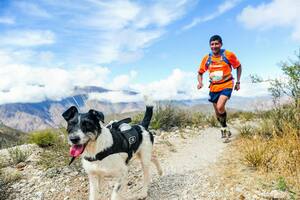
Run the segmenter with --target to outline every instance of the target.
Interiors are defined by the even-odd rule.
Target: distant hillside
[[[15,145],[15,144],[19,143],[22,139],[24,137],[25,133],[14,129],[4,125],[5,124],[0,123],[0,149]]]
[[[132,113],[139,111],[143,111],[145,106],[143,102],[127,102],[113,103],[108,101],[88,100],[89,94],[94,93],[92,94],[98,93],[100,96],[108,92],[117,92],[100,87],[92,86],[86,87],[75,87],[74,90],[73,95],[65,98],[59,101],[52,100],[48,100],[36,103],[13,103],[0,105],[0,120],[6,125],[22,131],[28,132],[34,130],[49,128],[57,128],[66,124],[61,115],[64,111],[72,105],[79,107],[80,111],[84,112],[91,108],[102,111],[106,116],[110,115],[113,116],[114,114],[119,115],[123,113]],[[239,110],[254,110],[263,108],[265,109],[269,107],[260,103],[265,103],[271,100],[263,96],[259,99],[239,97],[233,96],[229,102],[228,107]],[[202,99],[188,100],[182,100],[162,101],[161,103],[171,104],[180,107],[206,113],[210,113],[214,112],[211,106],[207,100],[207,97]],[[117,91],[133,97],[139,93],[127,90]]]
[[[10,127],[27,132],[34,130],[49,128],[56,128],[66,123],[60,115],[68,108],[73,105],[79,107],[80,111],[86,111],[92,108],[101,111],[106,114],[132,112],[141,110],[144,106],[143,102],[129,102],[113,103],[105,101],[87,100],[90,93],[101,93],[111,92],[111,90],[99,87],[93,86],[86,87],[75,87],[72,96],[63,99],[59,101],[52,100],[48,100],[36,103],[13,103],[0,105],[0,120],[6,125]],[[123,93],[127,95],[136,95],[136,92],[124,90]]]

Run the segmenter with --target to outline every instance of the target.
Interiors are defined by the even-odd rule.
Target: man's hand
[[[234,89],[234,90],[238,91],[240,88],[240,82],[236,82]]]
[[[203,86],[202,82],[199,82],[197,86],[197,89],[201,89]]]

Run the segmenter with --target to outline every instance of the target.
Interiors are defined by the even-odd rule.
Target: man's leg
[[[220,95],[220,96],[217,103],[216,108],[217,112],[219,113],[219,117],[218,121],[220,122],[221,126],[221,130],[222,138],[226,138],[225,142],[229,142],[229,137],[231,136],[231,132],[229,130],[227,126],[227,115],[225,107],[226,103],[229,98],[230,97],[228,97],[224,95]]]
[[[219,114],[217,107],[217,103],[213,103],[213,105],[217,119],[220,124],[221,124],[220,112]],[[227,137],[226,136],[225,130],[226,132],[225,128],[221,128],[221,137],[223,138]]]
[[[213,103],[213,105],[215,112],[216,116],[218,119],[219,121],[219,113],[217,107],[217,103]]]
[[[225,108],[225,105],[228,99],[228,97],[224,95],[220,95],[220,96],[216,105],[216,111],[217,111],[219,115],[219,119],[222,127],[227,127],[226,121],[227,115]]]
[[[220,123],[221,123],[220,120],[220,113],[218,111],[217,107],[217,103],[213,103],[213,105],[217,119],[219,122]]]

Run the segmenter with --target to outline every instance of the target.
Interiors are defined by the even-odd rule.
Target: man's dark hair
[[[220,42],[222,45],[222,38],[218,35],[214,35],[210,38],[209,43],[213,42],[211,41],[216,41],[216,40]]]

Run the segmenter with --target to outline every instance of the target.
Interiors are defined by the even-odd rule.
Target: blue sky
[[[235,94],[240,96],[263,95],[267,93],[267,83],[252,85],[249,80],[249,74],[257,74],[266,78],[272,78],[280,76],[280,70],[278,63],[293,57],[294,53],[300,46],[300,18],[298,14],[300,7],[300,0],[183,0],[138,1],[116,0],[109,1],[91,0],[41,0],[37,1],[1,0],[0,5],[0,74],[2,78],[0,82],[0,104],[12,102],[35,102],[47,99],[60,99],[71,94],[74,86],[96,85],[116,90],[129,89],[145,94],[151,94],[156,99],[188,99],[205,98],[208,91],[207,87],[200,91],[196,90],[197,80],[197,70],[203,56],[209,52],[208,40],[211,35],[218,34],[222,36],[224,48],[232,51],[236,54],[243,66],[243,74],[241,90]],[[107,94],[97,98],[119,101],[133,100],[119,92]]]

